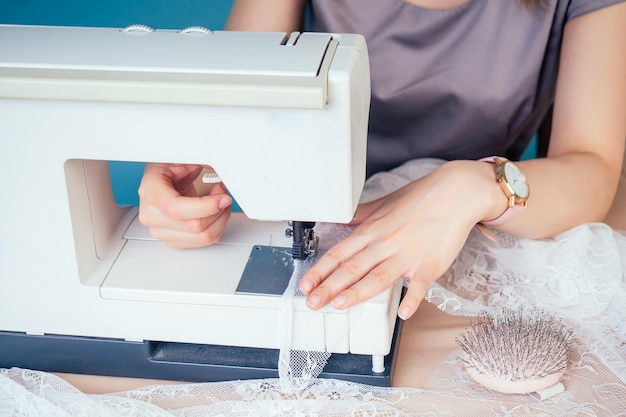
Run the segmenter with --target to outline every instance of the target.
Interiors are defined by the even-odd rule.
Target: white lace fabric
[[[325,352],[302,353],[290,349],[292,321],[288,313],[285,320],[285,342],[280,359],[280,379],[173,385],[156,385],[134,390],[103,395],[85,394],[53,374],[21,369],[0,369],[0,416],[359,416],[626,416],[626,233],[615,231],[603,224],[584,224],[551,239],[539,240],[517,239],[501,233],[498,244],[474,230],[453,265],[429,290],[425,299],[449,315],[473,317],[484,311],[496,311],[504,307],[535,306],[554,314],[573,330],[575,348],[569,353],[570,365],[562,380],[566,391],[542,402],[528,395],[506,395],[487,390],[474,382],[463,368],[459,349],[444,359],[423,388],[381,388],[328,379],[316,378],[328,358]],[[363,199],[367,200],[395,189],[428,172],[442,162],[434,160],[422,160],[412,162],[389,173],[375,176],[367,183]],[[321,224],[317,226],[327,247],[350,231],[347,227]],[[284,305],[289,314],[290,298],[299,296],[296,285],[300,272],[294,274]]]
[[[283,327],[284,331],[283,344],[280,350],[278,367],[281,392],[286,393],[296,393],[306,391],[315,381],[322,372],[331,354],[324,351],[305,351],[292,349],[293,343],[294,326],[293,315],[294,308],[293,299],[306,297],[299,289],[298,285],[303,274],[313,262],[312,258],[296,263],[295,270],[283,295],[283,316],[284,320]]]

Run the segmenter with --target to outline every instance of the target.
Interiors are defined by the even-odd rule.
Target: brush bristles
[[[518,309],[505,309],[497,314],[491,315],[482,312],[474,321],[470,321],[471,328],[461,335],[456,341],[466,355],[462,359],[467,367],[473,367],[478,373],[488,375],[498,380],[514,381],[524,381],[540,379],[550,375],[564,372],[568,365],[568,353],[571,348],[572,338],[572,331],[564,326],[560,320],[543,311]]]

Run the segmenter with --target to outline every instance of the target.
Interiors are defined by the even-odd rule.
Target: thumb
[[[212,198],[217,199],[217,205],[219,209],[224,209],[232,204],[232,199],[228,193],[223,183],[216,183],[211,189],[209,194]]]

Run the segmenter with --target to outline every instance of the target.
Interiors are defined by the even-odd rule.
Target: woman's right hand
[[[139,207],[139,219],[142,224],[148,227],[152,236],[164,242],[169,246],[175,248],[191,248],[211,245],[219,240],[230,216],[232,200],[222,183],[215,184],[207,195],[198,195],[194,182],[206,166],[196,165],[153,163],[148,163],[145,168],[141,183],[138,191],[140,200]]]

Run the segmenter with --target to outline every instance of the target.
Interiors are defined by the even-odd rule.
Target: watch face
[[[526,179],[524,175],[520,170],[518,166],[510,162],[506,162],[504,165],[504,176],[506,181],[509,185],[517,197],[524,198],[524,199],[528,197],[529,192],[529,188]]]

